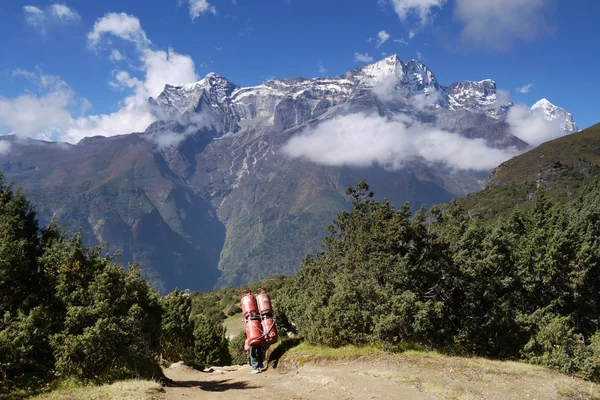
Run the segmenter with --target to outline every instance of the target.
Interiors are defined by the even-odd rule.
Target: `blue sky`
[[[595,72],[600,61],[600,33],[595,27],[600,18],[600,4],[594,0],[317,0],[184,0],[104,1],[72,0],[64,2],[8,0],[2,4],[0,18],[0,134],[14,132],[32,136],[74,141],[84,136],[137,128],[145,121],[134,111],[143,97],[158,93],[164,83],[186,83],[213,71],[242,86],[257,85],[271,77],[338,75],[366,63],[366,59],[378,60],[389,54],[398,54],[402,60],[419,58],[434,71],[439,82],[446,85],[459,80],[495,79],[499,88],[509,91],[513,101],[530,105],[543,97],[572,113],[581,129],[600,121],[600,82]]]

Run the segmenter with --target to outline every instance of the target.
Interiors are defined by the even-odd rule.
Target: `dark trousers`
[[[250,355],[250,364],[254,370],[264,368],[264,364],[267,350],[268,346],[262,345],[257,346],[250,346],[249,357]]]

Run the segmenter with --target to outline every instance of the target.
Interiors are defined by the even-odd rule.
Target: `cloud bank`
[[[283,153],[292,158],[303,158],[319,164],[333,166],[357,166],[364,167],[376,165],[391,169],[399,169],[412,160],[421,157],[432,163],[439,163],[455,169],[468,170],[486,170],[491,169],[517,154],[515,149],[498,149],[488,147],[483,139],[470,139],[411,120],[407,117],[390,119],[376,115],[368,115],[360,113],[340,116],[305,130],[300,134],[290,139],[282,149]]]
[[[535,113],[529,108],[517,105],[510,108],[507,119],[512,134],[530,145],[534,147],[544,142],[564,136],[571,132],[566,132],[561,129],[559,118],[552,121],[547,121],[542,113]]]
[[[70,86],[59,77],[52,75],[46,75],[39,71],[34,72],[20,69],[12,71],[13,78],[25,78],[37,88],[36,92],[31,91],[12,99],[0,97],[0,124],[9,128],[17,135],[31,137],[44,140],[56,140],[68,129],[73,120],[71,114],[85,111],[89,103],[86,99],[77,97]]]

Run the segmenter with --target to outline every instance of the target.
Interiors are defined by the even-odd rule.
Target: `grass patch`
[[[383,354],[385,353],[381,346],[376,344],[361,346],[349,345],[336,348],[329,347],[311,343],[303,342],[289,350],[289,357],[299,357],[305,362],[327,359],[331,360],[336,359],[371,357]]]
[[[230,339],[232,339],[240,333],[244,328],[244,320],[241,313],[229,317],[224,320],[223,324],[226,329],[226,336]]]
[[[78,386],[74,384],[68,383],[63,384],[59,389],[34,397],[33,400],[65,400],[69,399],[94,400],[106,400],[110,399],[121,400],[146,400],[159,398],[159,394],[165,392],[160,384],[156,382],[148,380],[125,380],[110,384],[98,386]]]

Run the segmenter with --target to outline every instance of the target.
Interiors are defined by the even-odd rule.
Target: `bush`
[[[243,365],[248,363],[247,355],[244,349],[245,342],[246,336],[243,328],[236,336],[229,340],[228,350],[231,357],[231,363],[234,365]]]
[[[148,283],[140,278],[140,269],[133,265],[126,273],[122,266],[112,264],[106,259],[100,260],[92,256],[86,259],[89,263],[79,264],[79,268],[83,270],[88,269],[93,278],[75,290],[61,291],[66,308],[66,317],[63,331],[53,336],[52,343],[55,352],[57,372],[63,376],[71,376],[83,381],[103,382],[132,377],[155,377],[163,376],[156,363],[159,347],[161,316],[161,310],[157,294],[150,289]],[[71,255],[82,255],[79,240],[75,240]],[[70,275],[71,271],[63,271]]]
[[[210,366],[222,366],[231,364],[231,358],[228,348],[228,340],[225,335],[225,329],[220,319],[212,318],[203,314],[195,316],[194,343],[194,357],[191,365],[199,369],[203,369]]]
[[[492,224],[473,218],[457,203],[417,212],[412,219],[407,203],[396,211],[386,200],[377,202],[363,180],[356,188],[349,188],[348,194],[354,198],[353,210],[341,212],[330,226],[321,253],[307,255],[297,275],[282,288],[278,299],[284,322],[306,340],[334,346],[375,342],[394,348],[407,343],[454,353],[512,359],[520,358],[588,379],[599,380],[600,269],[600,185],[595,183],[582,190],[583,195],[568,206],[555,206],[540,194],[530,209],[519,211]]]
[[[162,319],[161,350],[161,359],[171,362],[183,361],[187,364],[191,363],[194,358],[194,326],[190,319],[191,307],[191,298],[176,289],[175,291],[162,299],[163,314]]]

